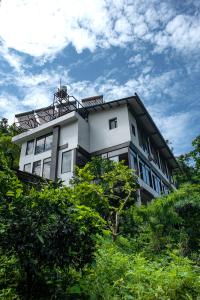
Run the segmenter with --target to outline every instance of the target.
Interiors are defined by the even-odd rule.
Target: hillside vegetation
[[[193,143],[193,151],[179,158],[183,172],[179,172],[175,175],[179,184],[179,189],[167,196],[163,196],[146,206],[137,206],[136,201],[137,179],[133,171],[129,169],[121,163],[116,163],[98,158],[94,159],[83,168],[77,170],[70,187],[64,187],[57,183],[45,182],[39,190],[30,185],[26,186],[18,180],[13,169],[18,163],[19,149],[11,143],[11,136],[15,133],[15,129],[11,127],[4,128],[0,123],[0,299],[129,299],[159,300],[178,299],[200,299],[200,156],[200,136]]]

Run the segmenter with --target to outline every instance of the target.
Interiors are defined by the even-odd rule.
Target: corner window
[[[37,161],[33,163],[33,172],[32,173],[36,175],[40,176],[41,166],[41,161]]]
[[[131,130],[133,135],[136,136],[135,126],[132,124],[131,125]]]
[[[32,173],[31,172],[31,163],[27,163],[29,164],[25,164],[24,167],[24,172]]]
[[[46,158],[45,160],[44,158],[43,165],[42,177],[49,179],[50,179],[50,170],[51,162],[51,158]]]
[[[36,141],[35,155],[36,154],[37,154],[50,150],[52,146],[52,140],[53,138],[52,134],[50,135],[45,136],[41,138],[38,138]]]
[[[117,118],[112,118],[114,119],[110,119],[109,122],[109,128],[110,130],[116,128],[117,128]]]
[[[64,173],[71,172],[71,160],[72,162],[71,155],[72,157],[71,152],[72,151],[66,151],[68,152],[63,152],[62,155],[62,160],[61,171],[62,175]]]
[[[26,151],[26,155],[30,155],[33,154],[34,144],[34,140],[29,141],[27,142]]]

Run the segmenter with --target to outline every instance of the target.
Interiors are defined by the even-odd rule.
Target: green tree
[[[79,270],[87,263],[92,262],[93,253],[95,246],[95,235],[101,231],[103,222],[97,213],[88,207],[74,204],[70,199],[68,188],[56,189],[45,187],[39,192],[32,189],[26,196],[21,189],[7,191],[5,196],[1,198],[0,209],[0,245],[2,254],[9,258],[16,257],[18,268],[23,275],[18,283],[17,287],[20,291],[21,296],[23,296],[27,299],[40,299],[40,297],[59,297],[58,293],[64,292],[67,284],[69,284],[69,271],[71,267]],[[63,276],[58,283],[58,279],[61,272]],[[63,280],[65,282],[63,290],[62,288]]]
[[[8,125],[4,125],[1,121],[0,124],[0,151],[7,161],[10,167],[13,168],[18,168],[19,158],[20,152],[20,148],[12,142],[12,137],[18,133],[19,133],[19,131],[14,125],[10,126]]]
[[[113,240],[120,234],[120,226],[124,211],[130,206],[134,204],[136,200],[136,191],[138,187],[137,182],[137,178],[134,171],[125,166],[123,162],[116,163],[109,160],[98,158],[93,158],[91,162],[87,163],[84,168],[81,169],[77,168],[75,177],[72,181],[74,195],[79,202],[93,208],[101,214],[101,215],[107,222],[108,227],[111,231]]]
[[[200,135],[196,137],[192,143],[193,148],[194,149],[184,155],[182,155],[178,157],[178,161],[180,166],[180,170],[176,172],[176,181],[180,184],[187,183],[200,183]]]

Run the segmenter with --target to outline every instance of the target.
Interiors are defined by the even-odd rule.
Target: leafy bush
[[[149,260],[140,254],[128,254],[117,246],[117,245],[109,243],[103,243],[96,256],[96,264],[90,269],[86,270],[84,277],[79,284],[81,288],[82,294],[80,297],[86,297],[86,299],[103,299],[107,300],[112,299],[122,299],[159,300],[171,299],[175,300],[186,299],[196,299],[200,293],[200,282],[197,270],[192,265],[191,261],[186,258],[180,257],[173,253],[169,253],[168,256],[162,257],[153,260]]]
[[[76,269],[80,269],[87,263],[91,263],[96,242],[95,237],[96,233],[100,232],[102,227],[103,222],[99,215],[90,208],[83,206],[74,204],[69,197],[68,189],[53,189],[46,186],[42,191],[38,192],[33,189],[25,196],[22,190],[15,193],[15,191],[8,191],[5,197],[1,199],[0,206],[0,242],[2,254],[8,258],[16,257],[18,269],[22,274],[21,278],[16,285],[21,294],[25,293],[28,300],[34,295],[41,296],[46,294],[50,297],[50,286],[55,285],[51,292],[55,293],[55,287],[58,283],[59,274],[62,273],[65,284],[69,284],[70,278],[66,282],[67,272],[71,266]]]

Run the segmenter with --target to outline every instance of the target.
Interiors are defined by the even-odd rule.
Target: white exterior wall
[[[90,141],[90,152],[93,152],[117,145],[131,140],[129,123],[128,110],[127,105],[121,106],[106,110],[92,113],[89,114]],[[117,117],[118,127],[110,130],[109,127],[109,120],[114,118]]]
[[[78,145],[79,145],[83,148],[88,152],[90,152],[90,130],[89,123],[87,121],[80,117],[78,121]]]

